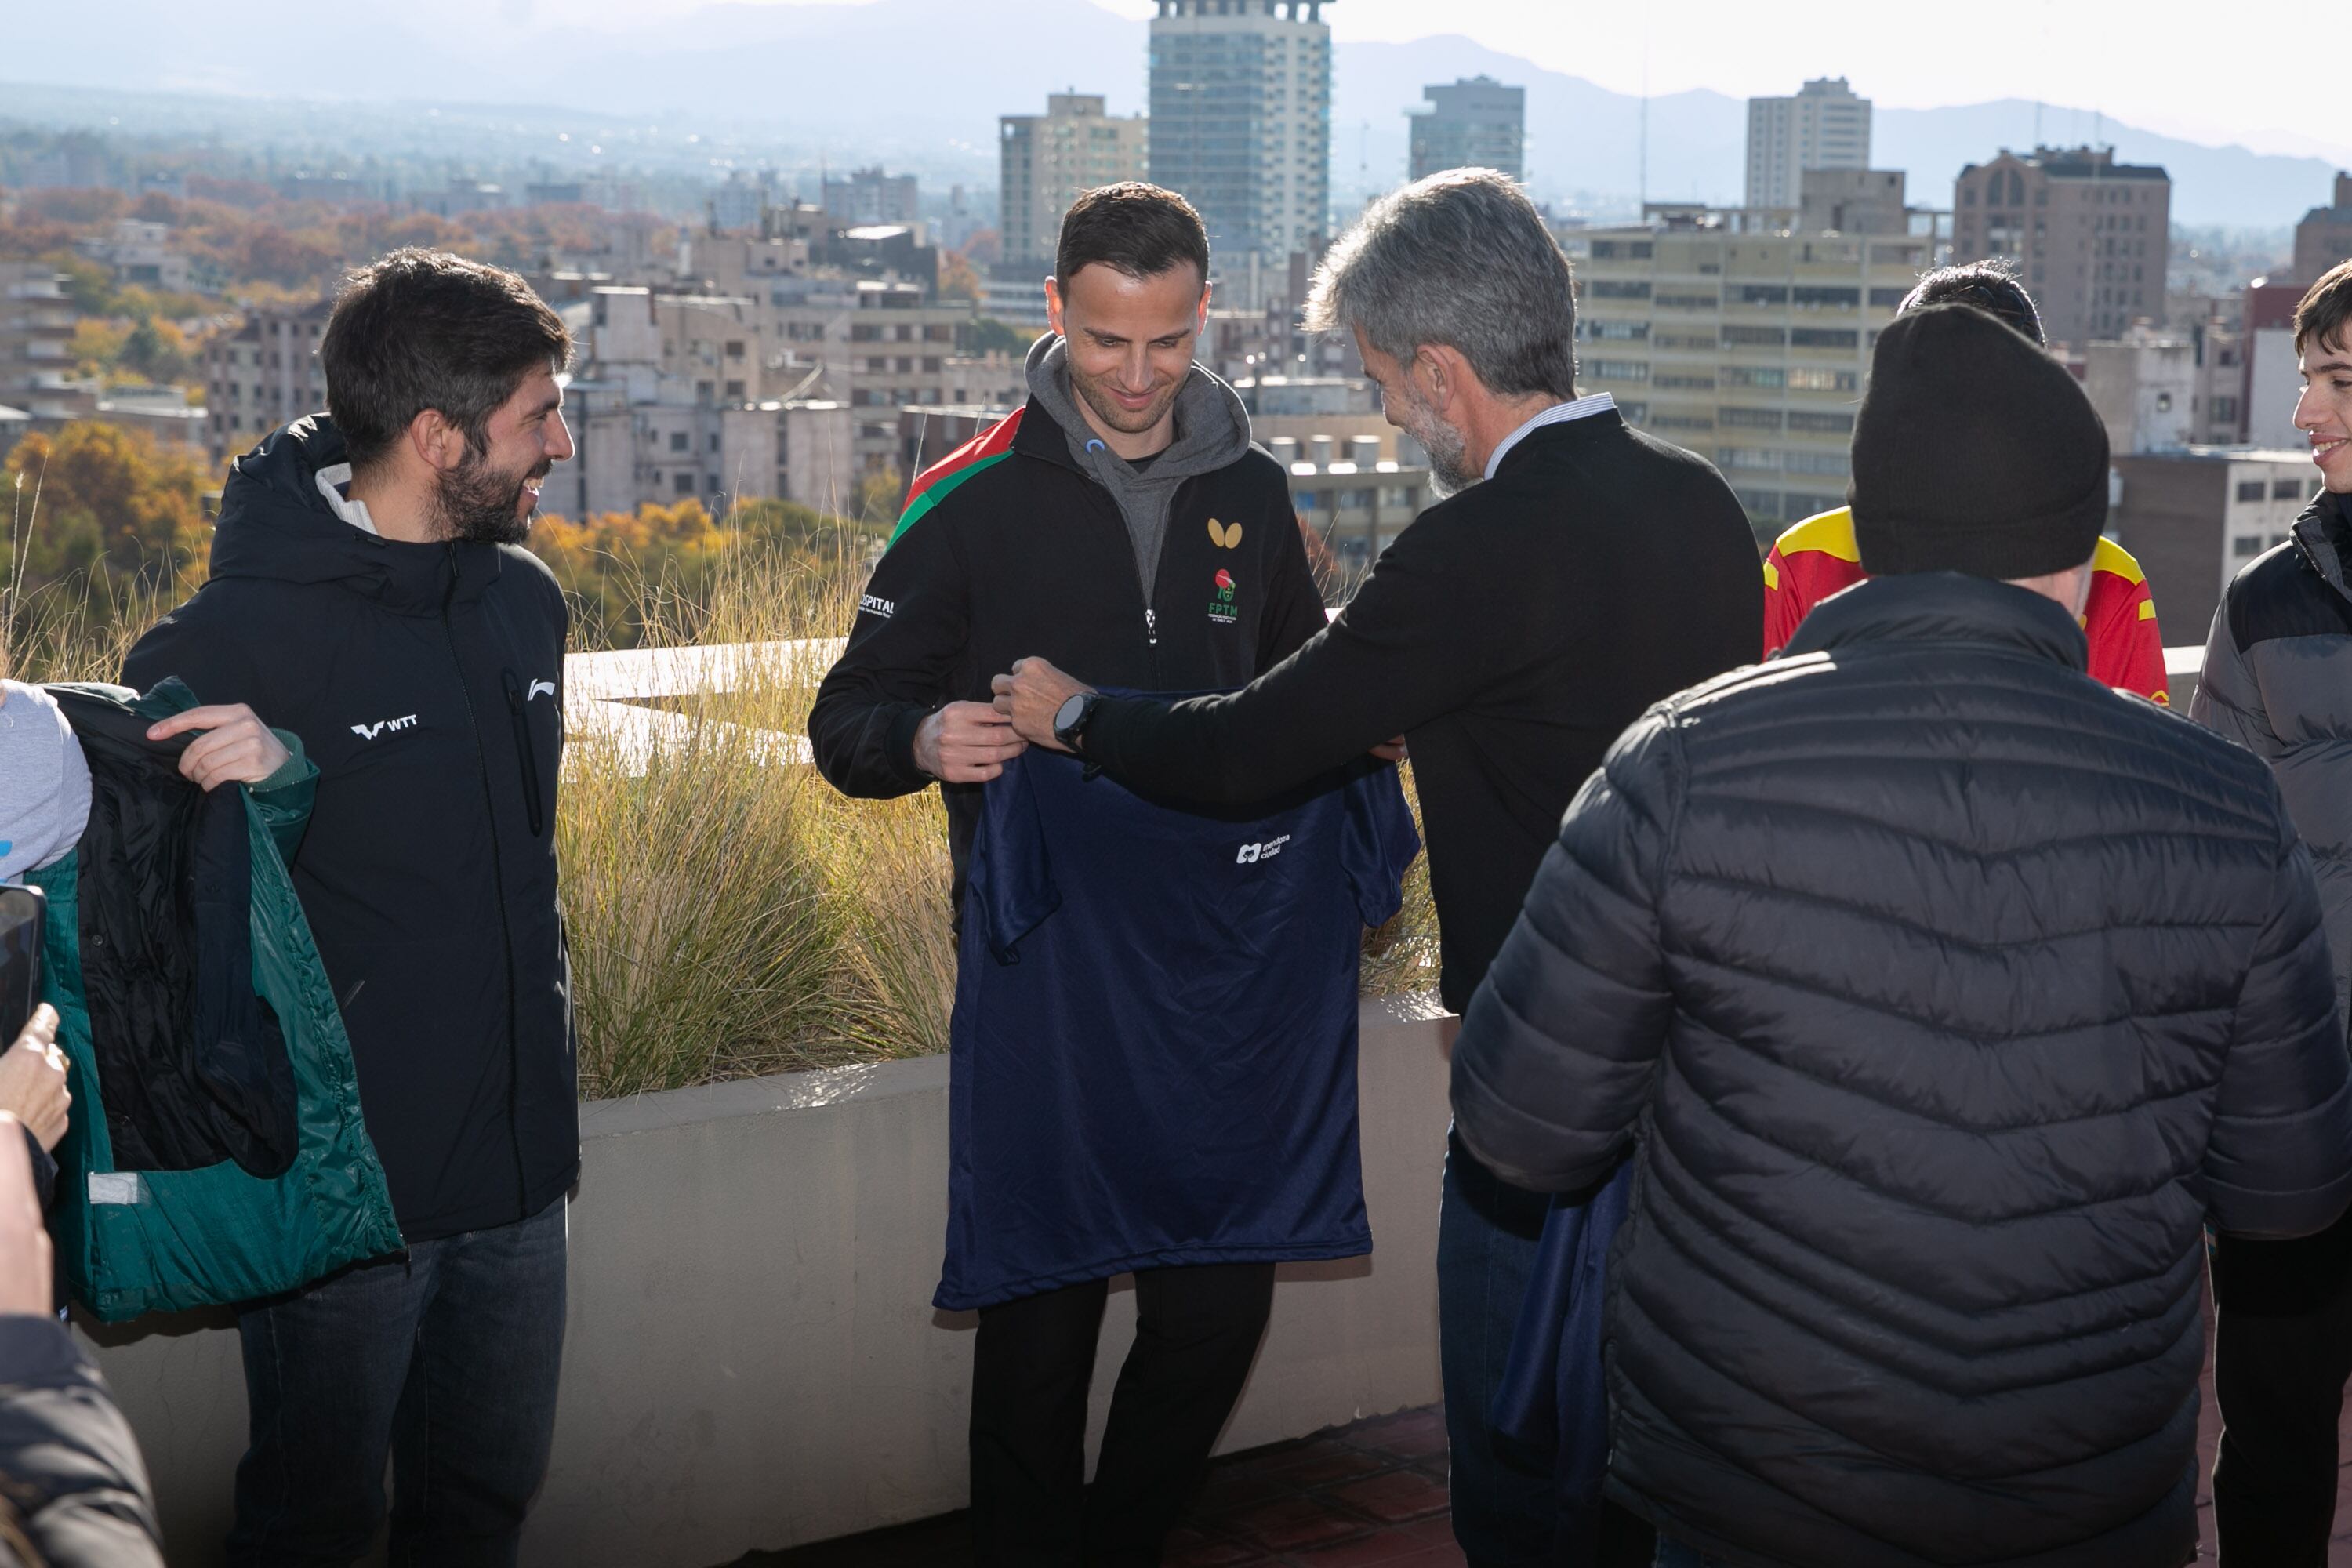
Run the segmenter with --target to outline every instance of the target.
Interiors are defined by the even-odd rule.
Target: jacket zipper
[[[502,670],[503,684],[510,714],[524,788],[528,819],[533,838],[541,837],[544,826],[541,788],[534,751],[531,745],[527,715],[527,699],[512,669]]]
[[[441,605],[441,619],[475,746],[492,844],[491,861],[505,970],[509,1079],[507,1117],[517,1176],[519,1210],[528,1209],[528,1184],[519,1130],[520,1068],[514,951],[503,881],[502,855],[487,752],[454,632],[450,609],[459,583],[459,565],[454,542],[446,552],[452,574]],[[530,1217],[527,1213],[519,1213],[518,1219]]]

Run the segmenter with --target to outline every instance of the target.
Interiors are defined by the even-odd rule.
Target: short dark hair
[[[2324,350],[2339,351],[2345,347],[2345,330],[2347,321],[2352,321],[2352,260],[2336,263],[2312,284],[2297,304],[2293,317],[2294,344],[2298,355],[2304,353],[2308,343],[2315,340]]]
[[[1190,261],[1205,284],[1209,270],[1209,244],[1201,216],[1182,195],[1143,182],[1124,182],[1087,190],[1070,206],[1060,227],[1055,261],[1055,280],[1064,289],[1083,267],[1099,263],[1136,279],[1157,277]]]
[[[1996,261],[1983,260],[1937,268],[1924,275],[1897,308],[1898,315],[1929,305],[1955,303],[1972,306],[1991,315],[2039,344],[2047,347],[2046,334],[2036,305],[2011,270]]]
[[[348,276],[318,348],[331,414],[355,469],[363,471],[394,449],[418,413],[432,408],[458,426],[473,452],[486,450],[488,422],[528,375],[541,369],[560,371],[570,361],[572,337],[559,316],[515,273],[445,252],[405,247]]]

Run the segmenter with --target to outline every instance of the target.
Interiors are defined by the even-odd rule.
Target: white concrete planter
[[[583,1107],[583,1173],[570,1211],[570,1316],[553,1464],[524,1539],[529,1568],[709,1568],[740,1556],[936,1514],[963,1505],[971,1318],[930,1308],[941,1254],[947,1192],[947,1060],[928,1058],[742,1081]],[[1268,1336],[1220,1451],[1248,1447],[1439,1398],[1433,1253],[1447,1109],[1436,1009],[1426,1005],[1366,1004],[1362,1015],[1361,1113],[1365,1188],[1377,1251],[1369,1260],[1284,1266]],[[246,1429],[237,1338],[225,1312],[96,1331],[101,1364],[146,1451],[174,1568],[217,1563]],[[1132,1292],[1122,1284],[1113,1294],[1094,1385],[1096,1435],[1133,1324]]]

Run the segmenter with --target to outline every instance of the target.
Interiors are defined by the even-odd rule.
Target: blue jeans
[[[1494,1430],[1491,1416],[1550,1204],[1549,1197],[1503,1184],[1449,1133],[1437,1254],[1442,1375],[1451,1459],[1450,1486],[1454,1533],[1472,1568],[1549,1568],[1557,1561],[1554,1538],[1560,1492],[1547,1461]]]
[[[1654,1568],[1728,1568],[1722,1559],[1704,1555],[1689,1546],[1660,1537]]]
[[[565,1202],[519,1223],[411,1245],[408,1256],[362,1264],[299,1292],[246,1308],[239,1316],[250,1414],[250,1447],[238,1467],[228,1560],[237,1568],[341,1568],[364,1554],[386,1518],[383,1479],[389,1454],[395,1472],[388,1560],[394,1568],[508,1568],[516,1562],[520,1525],[548,1466],[566,1310]]]

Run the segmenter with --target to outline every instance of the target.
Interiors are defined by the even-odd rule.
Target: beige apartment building
[[[1854,413],[1864,386],[1874,338],[1933,256],[1930,237],[1741,231],[1735,214],[1682,213],[1664,226],[1593,229],[1579,280],[1580,391],[1612,393],[1629,423],[1712,458],[1734,488],[1763,542],[1784,523],[1843,505]]]
[[[331,301],[322,300],[297,305],[257,308],[248,311],[243,327],[232,336],[215,340],[204,354],[206,437],[215,453],[243,451],[279,425],[325,407],[326,389],[316,350],[332,310]]]
[[[2036,301],[2051,342],[2082,346],[2096,340],[2117,340],[2137,319],[2161,320],[2166,303],[2170,180],[2162,166],[2116,163],[2111,151],[2086,147],[2063,151],[2044,147],[2025,157],[2005,150],[1988,163],[1964,167],[1955,184],[1953,252],[1960,258],[2010,258]]]
[[[1045,114],[1001,116],[1001,192],[1002,272],[1022,277],[1042,276],[1051,268],[1062,218],[1079,194],[1104,184],[1146,179],[1149,161],[1148,121],[1141,116],[1108,116],[1102,95],[1050,94]]]
[[[0,405],[40,421],[57,421],[88,415],[93,395],[72,378],[75,310],[64,290],[62,275],[46,263],[0,262]]]

